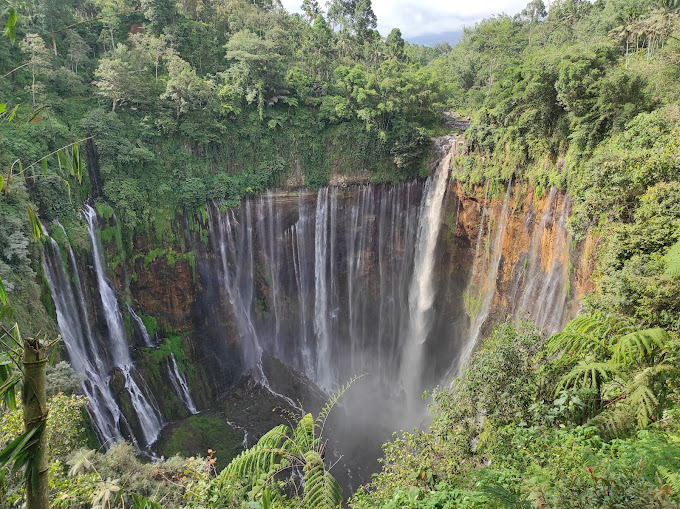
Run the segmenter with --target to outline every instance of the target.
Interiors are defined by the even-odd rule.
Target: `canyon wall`
[[[209,202],[205,213],[176,220],[176,238],[165,247],[150,249],[147,234],[136,237],[132,254],[119,253],[120,246],[100,233],[115,226],[115,216],[105,220],[86,206],[92,252],[67,255],[54,246],[46,250],[45,266],[70,358],[83,361],[74,366],[87,377],[85,390],[104,397],[92,410],[102,442],[126,436],[146,448],[164,424],[219,405],[223,397],[245,374],[271,394],[277,394],[262,364],[263,351],[298,371],[330,393],[355,374],[370,373],[346,405],[363,416],[366,437],[378,420],[390,426],[374,434],[376,444],[389,437],[389,430],[418,424],[424,413],[421,391],[450,381],[493,325],[505,320],[533,320],[547,335],[556,332],[578,311],[581,296],[591,288],[595,239],[574,246],[565,227],[572,208],[568,197],[554,189],[542,192],[523,183],[495,184],[467,188],[449,177],[453,160],[460,148],[457,137],[440,138],[429,179],[392,185],[339,185],[313,191],[271,192],[244,200],[236,209]],[[106,273],[101,243],[109,259],[123,260]],[[79,315],[69,314],[69,302],[83,302]]]

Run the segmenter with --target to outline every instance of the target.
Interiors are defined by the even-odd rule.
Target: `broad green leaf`
[[[2,281],[2,278],[0,278],[0,302],[4,307],[7,303],[7,294]],[[2,177],[0,177],[0,190],[2,186]]]
[[[7,121],[10,122],[13,120],[16,114],[16,113],[19,106],[18,103],[12,110],[9,116]]]
[[[34,240],[37,241],[43,237],[42,227],[39,220],[37,216],[30,206],[27,207],[31,229]]]
[[[68,159],[62,150],[58,150],[57,153],[60,171],[64,169],[70,172],[73,170],[70,167]]]
[[[78,143],[74,143],[72,147],[72,173],[77,179],[80,184],[82,180],[80,152]]]
[[[15,8],[10,6],[9,11],[8,19],[4,28],[4,34],[9,37],[12,44],[14,43],[16,36],[16,31],[15,27],[17,20],[17,16]]]
[[[6,104],[2,103],[0,103],[0,114],[3,114],[6,110]]]
[[[45,158],[43,158],[41,162],[43,174],[45,176],[47,176],[48,167],[47,164],[47,159]]]
[[[39,425],[24,433],[8,444],[0,453],[0,466],[5,467],[14,462],[14,472],[23,465],[20,463],[25,463],[20,461],[18,465],[16,460],[26,456],[28,451],[39,439],[39,432],[44,428],[44,423],[41,422]]]
[[[66,179],[62,179],[62,180],[65,185],[67,189],[67,193],[68,197],[70,203],[71,200],[71,191],[70,184]]]

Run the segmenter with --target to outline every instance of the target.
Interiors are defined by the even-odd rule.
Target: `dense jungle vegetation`
[[[338,173],[350,171],[375,183],[424,176],[430,136],[442,133],[443,111],[469,117],[468,152],[457,158],[453,176],[471,190],[485,182],[529,181],[539,197],[552,186],[566,191],[575,202],[570,227],[574,243],[593,237],[599,242],[595,292],[584,299],[582,315],[548,340],[530,324],[498,326],[451,387],[434,390],[431,428],[400,434],[384,448],[383,471],[347,502],[355,508],[554,507],[679,507],[680,497],[680,6],[676,0],[556,0],[548,10],[541,0],[534,0],[517,16],[498,15],[466,29],[457,46],[426,48],[407,44],[397,29],[381,38],[369,0],[332,0],[326,12],[313,0],[303,0],[304,15],[288,14],[274,1],[38,0],[18,2],[0,18],[8,33],[0,42],[0,277],[22,331],[56,333],[26,210],[29,205],[46,221],[58,216],[75,245],[88,243],[78,210],[86,196],[103,196],[121,221],[120,243],[129,245],[139,233],[155,239],[171,238],[176,209],[199,214],[207,198],[231,202],[273,186],[322,186]],[[220,464],[220,450],[201,458],[173,458],[151,464],[139,462],[127,443],[96,453],[76,376],[65,362],[48,369],[51,503],[53,507],[335,507],[342,496],[322,452],[324,415],[301,417],[293,427],[277,427],[229,465]],[[79,184],[72,165],[57,157],[41,158],[79,140],[91,175]],[[19,506],[22,500],[21,473],[5,469],[0,476],[0,508]],[[8,410],[0,417],[1,441],[8,442],[21,433],[21,410]]]

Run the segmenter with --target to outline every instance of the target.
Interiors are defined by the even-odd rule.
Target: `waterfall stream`
[[[190,393],[186,379],[183,374],[180,373],[174,353],[171,353],[170,357],[166,360],[171,383],[178,397],[192,415],[197,414],[198,412],[193,399]]]
[[[108,369],[92,332],[92,327],[89,321],[86,304],[72,251],[69,252],[70,269],[76,276],[73,281],[69,277],[64,266],[59,247],[54,239],[47,237],[43,267],[46,278],[51,289],[57,316],[57,323],[72,365],[76,372],[86,377],[82,385],[83,391],[88,398],[88,408],[99,437],[103,444],[122,438],[121,429],[129,432],[129,427],[116,402],[110,387]]]
[[[240,208],[222,210],[218,204],[209,205],[210,245],[217,258],[223,298],[223,313],[231,314],[242,344],[242,362],[245,370],[255,373],[264,386],[267,382],[259,366],[260,353],[265,350],[298,369],[328,391],[334,391],[355,374],[371,373],[375,384],[388,395],[400,397],[406,391],[415,400],[424,383],[426,341],[432,329],[432,308],[436,293],[437,249],[450,167],[453,156],[451,138],[444,138],[440,147],[442,158],[427,182],[415,181],[392,186],[326,187],[315,193],[266,193],[253,200],[244,200]]]
[[[141,377],[137,375],[130,355],[121,312],[115,292],[105,275],[103,255],[97,234],[97,217],[94,208],[85,204],[83,214],[87,221],[100,306],[105,322],[105,334],[101,338],[94,332],[73,251],[69,248],[69,269],[74,277],[70,279],[63,261],[59,247],[54,239],[48,237],[43,264],[46,277],[50,286],[57,313],[57,321],[74,369],[86,377],[82,389],[89,399],[88,408],[102,443],[108,445],[126,435],[142,447],[148,447],[156,440],[164,423],[160,410],[151,392]],[[121,410],[119,399],[110,388],[115,371],[119,372],[137,419],[138,426],[132,426]],[[133,319],[142,320],[130,309]],[[147,333],[145,340],[151,343]],[[141,323],[141,330],[146,331]]]
[[[447,186],[453,152],[448,147],[433,176],[426,182],[423,200],[421,206],[414,256],[414,269],[408,295],[409,311],[409,322],[405,344],[405,352],[402,360],[400,377],[406,393],[409,406],[414,408],[420,398],[424,388],[421,383],[424,358],[422,345],[427,339],[430,331],[432,307],[435,295],[435,289],[433,282],[435,275],[435,250],[442,221],[444,197]]]
[[[500,216],[496,219],[497,223],[492,245],[490,246],[489,259],[486,265],[486,274],[481,278],[482,286],[478,290],[478,309],[472,314],[469,334],[458,359],[456,372],[459,372],[469,358],[478,342],[484,325],[488,318],[497,289],[497,281],[502,253],[504,237],[509,219],[509,204],[512,191],[512,180],[509,181]],[[475,290],[471,289],[469,284],[468,292],[471,296]],[[480,230],[484,227],[480,224]],[[484,217],[483,213],[482,222]]]
[[[99,292],[104,315],[108,330],[107,349],[110,353],[110,367],[120,368],[125,381],[125,388],[129,394],[140,424],[141,436],[143,446],[149,446],[156,440],[164,423],[160,412],[153,396],[148,389],[143,391],[133,375],[134,368],[125,335],[122,316],[115,293],[106,276],[104,265],[104,259],[97,234],[97,215],[95,209],[88,204],[84,204],[83,213],[87,222]]]
[[[154,345],[148,332],[142,320],[135,312],[130,304],[126,304],[128,312],[139,334],[141,335],[142,339],[143,346],[148,347],[153,347]]]

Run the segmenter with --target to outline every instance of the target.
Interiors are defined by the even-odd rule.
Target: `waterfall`
[[[117,368],[122,372],[125,383],[125,388],[129,394],[140,425],[141,437],[143,446],[149,446],[156,440],[164,423],[158,407],[149,390],[143,391],[133,375],[133,365],[124,331],[122,316],[115,293],[105,274],[104,265],[104,259],[97,234],[97,217],[95,209],[86,203],[83,213],[87,222],[92,250],[94,265],[103,312],[108,331],[108,336],[106,344],[109,355],[109,368]]]
[[[566,286],[569,276],[568,271],[569,261],[566,257],[569,251],[569,235],[565,225],[572,207],[569,198],[559,201],[556,189],[552,187],[549,192],[547,202],[539,223],[532,233],[529,250],[525,259],[525,267],[515,283],[513,291],[513,300],[518,303],[514,311],[516,319],[531,319],[548,335],[558,332],[563,325],[563,320],[568,291]],[[551,252],[560,254],[550,263]],[[549,245],[549,252],[545,252],[544,245]]]
[[[237,328],[243,344],[244,364],[248,369],[253,369],[256,376],[260,380],[264,379],[261,366],[261,346],[252,315],[253,300],[253,242],[252,215],[250,202],[246,201],[242,208],[239,222],[231,209],[222,214],[217,206],[210,213],[211,229],[215,234],[212,239],[221,262],[220,271],[224,290],[231,305],[234,315]]]
[[[460,372],[471,355],[480,337],[482,329],[488,318],[496,292],[500,263],[503,252],[503,241],[509,219],[509,203],[512,192],[512,178],[508,184],[500,216],[497,220],[495,235],[490,249],[489,260],[490,264],[481,280],[481,287],[479,293],[479,308],[472,314],[469,333],[458,358],[456,372]],[[468,286],[468,295],[474,295],[474,286],[471,282]],[[479,241],[478,237],[477,251],[479,249]],[[484,226],[480,224],[480,232]],[[476,277],[473,272],[471,278]],[[475,253],[476,258],[479,253]],[[484,213],[481,218],[484,219]]]
[[[211,245],[215,253],[223,290],[221,309],[233,316],[236,331],[244,348],[243,361],[245,370],[256,369],[262,347],[301,371],[328,390],[335,390],[352,375],[371,371],[390,388],[399,372],[401,333],[408,322],[407,302],[413,267],[423,182],[410,182],[393,186],[364,186],[357,188],[322,188],[313,196],[307,193],[291,194],[269,192],[253,200],[244,200],[240,209],[221,210],[218,205],[209,205]],[[265,278],[265,289],[251,277],[254,265],[258,270],[257,277]],[[256,221],[249,226],[248,213],[255,203]],[[247,272],[247,277],[241,277],[238,272]]]
[[[73,283],[65,270],[59,247],[54,239],[46,235],[45,254],[43,261],[44,273],[50,287],[56,311],[58,328],[63,339],[72,365],[76,372],[86,377],[82,385],[83,391],[88,398],[88,409],[99,438],[105,443],[123,438],[120,431],[122,425],[127,426],[110,389],[105,367],[98,353],[98,346],[92,334],[79,278],[76,271],[77,267],[71,250],[70,255],[70,269],[76,274]]]
[[[186,379],[183,374],[180,373],[174,353],[171,353],[171,356],[166,361],[168,365],[168,372],[171,383],[178,397],[192,415],[199,413],[191,396]]]
[[[131,306],[127,304],[128,313],[135,324],[138,331],[142,338],[143,342],[143,346],[148,347],[153,347],[154,345],[148,332],[142,320],[135,312]]]
[[[401,380],[407,395],[407,401],[410,406],[414,405],[422,394],[423,344],[427,339],[430,331],[432,307],[435,295],[434,277],[435,251],[443,216],[443,204],[449,176],[453,150],[448,146],[446,156],[442,158],[433,176],[427,181],[421,206],[414,257],[414,268],[408,298],[410,320],[406,340],[406,344],[401,367]]]
[[[332,388],[333,379],[332,374],[332,367],[330,363],[330,340],[328,318],[327,272],[328,266],[327,254],[328,240],[328,188],[323,188],[318,191],[316,209],[315,242],[315,310],[314,330],[317,338],[317,352],[316,377],[322,387]]]

